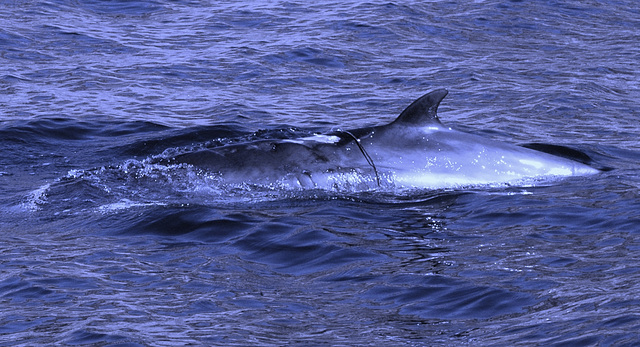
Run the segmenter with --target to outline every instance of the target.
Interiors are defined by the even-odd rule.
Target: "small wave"
[[[29,193],[26,198],[26,201],[20,204],[21,207],[26,210],[35,211],[40,210],[41,206],[47,202],[47,193],[52,184],[48,183],[30,192]]]
[[[163,9],[161,3],[154,1],[115,1],[107,3],[104,3],[100,1],[88,1],[79,4],[78,6],[83,6],[87,11],[102,14],[116,16],[130,16],[134,17],[141,16],[147,16]]]
[[[9,138],[32,141],[38,139],[44,141],[48,139],[71,140],[82,140],[94,137],[109,137],[130,135],[134,134],[138,135],[144,133],[158,131],[167,129],[167,127],[150,122],[144,121],[116,122],[110,122],[102,120],[81,121],[68,118],[50,117],[45,117],[36,119],[7,122],[0,127],[0,133],[4,139]]]

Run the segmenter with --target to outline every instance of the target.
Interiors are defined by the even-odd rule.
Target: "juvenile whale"
[[[341,130],[296,139],[266,140],[234,144],[184,153],[168,159],[169,163],[186,163],[216,175],[224,182],[233,184],[280,185],[292,188],[343,189],[370,189],[382,186],[434,189],[445,188],[456,188],[483,185],[526,185],[541,179],[570,176],[596,174],[598,170],[580,162],[528,148],[506,143],[459,131],[443,125],[437,115],[437,108],[449,91],[441,89],[426,94],[414,101],[393,121],[386,125],[349,130]]]

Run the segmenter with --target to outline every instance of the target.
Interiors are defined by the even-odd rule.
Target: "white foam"
[[[27,200],[19,206],[27,210],[34,211],[39,210],[41,205],[45,204],[47,201],[47,193],[52,184],[48,183],[30,192],[27,196]]]
[[[137,202],[124,198],[119,201],[115,203],[107,204],[98,207],[98,211],[103,213],[116,212],[133,208],[138,207],[161,206],[167,206],[167,203],[157,202]]]

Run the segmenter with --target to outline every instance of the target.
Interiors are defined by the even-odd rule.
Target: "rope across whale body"
[[[345,134],[349,136],[353,139],[363,155],[368,164],[373,168],[376,178],[377,186],[379,187],[381,186],[380,179],[377,169],[373,160],[362,145],[357,137],[349,131],[341,130],[340,132]]]

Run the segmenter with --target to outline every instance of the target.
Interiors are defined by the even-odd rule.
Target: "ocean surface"
[[[224,346],[322,345],[343,346],[530,346],[634,346],[640,343],[640,6],[633,0],[499,1],[251,1],[4,1],[0,1],[0,346],[68,345],[129,346],[219,345]],[[565,146],[590,156],[595,166],[611,169],[592,176],[570,178],[533,185],[402,191],[372,189],[363,191],[283,190],[275,186],[221,186],[214,178],[191,167],[158,165],[156,161],[176,153],[241,141],[302,136],[319,132],[390,123],[413,99],[439,87],[450,90],[438,112],[444,125],[514,144],[538,143]]]

